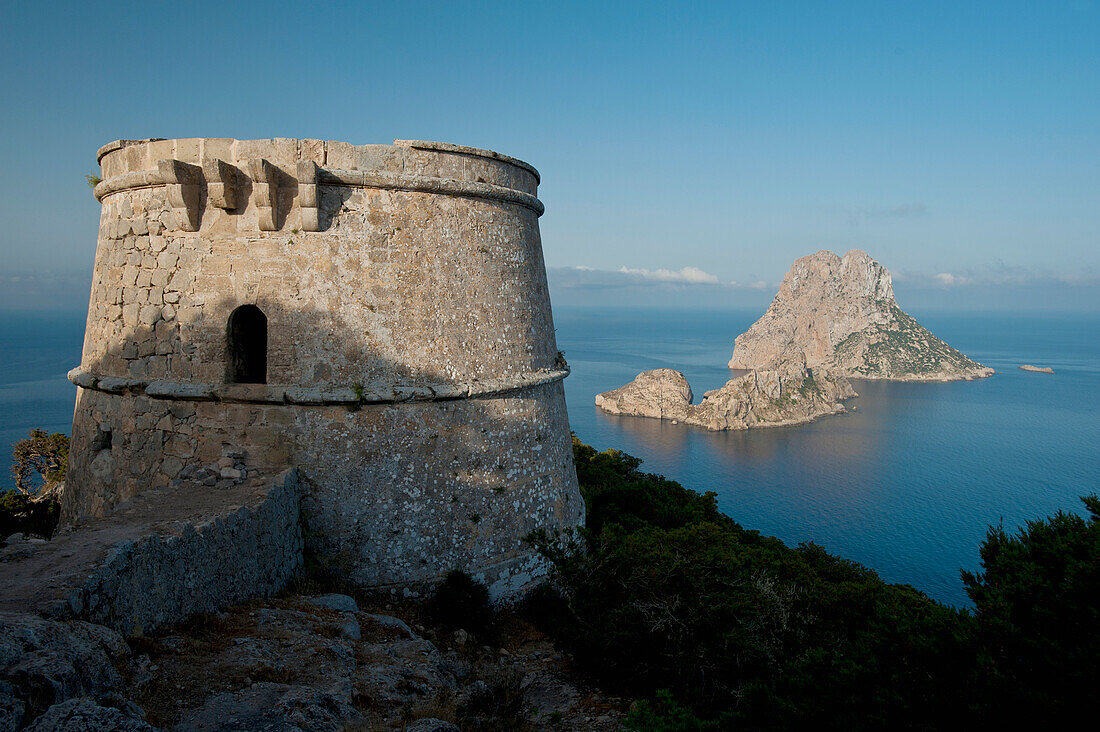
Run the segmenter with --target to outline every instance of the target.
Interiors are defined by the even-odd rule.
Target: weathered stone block
[[[139,322],[142,324],[146,324],[151,325],[157,322],[160,318],[161,312],[161,307],[154,305],[146,305],[141,308],[139,316]]]

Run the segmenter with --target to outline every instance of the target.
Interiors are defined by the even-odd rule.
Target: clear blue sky
[[[413,137],[486,147],[530,161],[542,172],[543,238],[556,303],[645,300],[656,290],[687,302],[767,302],[793,258],[821,249],[864,248],[894,272],[899,294],[964,307],[1036,305],[1097,309],[1100,299],[1100,4],[1094,0],[1037,2],[599,3],[284,3],[269,1],[231,3],[8,3],[0,27],[4,104],[0,116],[0,217],[0,308],[57,298],[85,304],[99,210],[84,181],[99,145],[116,138],[217,136],[329,138],[368,144]]]

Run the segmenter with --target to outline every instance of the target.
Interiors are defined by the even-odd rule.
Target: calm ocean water
[[[615,447],[645,460],[643,469],[666,475],[697,491],[715,490],[721,509],[740,523],[793,544],[807,540],[873,568],[887,581],[909,583],[946,603],[967,605],[958,571],[979,567],[978,547],[990,523],[1014,527],[1061,509],[1084,513],[1078,496],[1100,490],[1100,315],[913,315],[936,335],[1000,373],[982,381],[939,384],[853,382],[861,397],[849,403],[857,411],[794,427],[719,433],[653,419],[606,415],[593,407],[594,394],[624,385],[640,371],[668,366],[684,371],[698,400],[731,377],[726,367],[734,337],[748,328],[761,312],[581,310],[555,309],[558,342],[573,370],[566,387],[571,426],[581,439],[602,449]],[[1052,366],[1055,376],[1018,371],[1022,363]]]
[[[978,566],[977,550],[988,525],[1002,520],[1010,528],[1061,509],[1082,512],[1077,496],[1100,490],[1100,315],[914,315],[938,336],[1001,373],[982,381],[945,384],[857,383],[856,412],[796,427],[723,434],[644,418],[607,416],[593,407],[593,395],[625,384],[642,370],[671,366],[685,372],[698,399],[730,378],[726,364],[734,338],[761,313],[754,311],[664,311],[557,308],[555,312],[558,342],[573,370],[566,387],[571,426],[581,439],[602,449],[614,447],[644,459],[647,471],[662,473],[695,490],[715,490],[722,510],[744,525],[793,543],[808,541],[873,568],[889,581],[909,583],[947,603],[967,604],[958,573]],[[0,445],[11,445],[35,425],[51,431],[70,431],[75,391],[64,374],[79,362],[84,314],[28,314],[0,313]],[[1055,376],[1019,372],[1022,362],[1054,367]],[[13,484],[5,469],[0,485]]]
[[[36,427],[52,432],[70,433],[75,401],[75,387],[66,380],[67,371],[79,364],[85,324],[85,313],[39,313],[0,311],[0,467],[0,489],[14,487],[14,480],[10,472],[11,445],[26,437],[30,429]]]

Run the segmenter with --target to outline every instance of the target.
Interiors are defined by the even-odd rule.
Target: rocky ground
[[[489,611],[487,591],[462,574],[470,592],[430,605],[389,592],[378,596],[354,590],[325,571],[304,574],[297,471],[270,474],[245,464],[239,455],[226,455],[219,463],[186,467],[170,487],[143,492],[103,516],[63,530],[48,541],[10,535],[0,548],[0,731],[213,730],[460,730],[621,729],[627,703],[600,693],[571,671],[570,661],[513,610]]]
[[[842,401],[857,396],[849,381],[820,372],[813,373],[796,365],[778,369],[753,371],[732,379],[719,389],[707,392],[699,405],[692,404],[693,393],[683,373],[672,369],[659,369],[640,373],[630,384],[595,396],[596,406],[610,413],[661,418],[714,430],[734,430],[805,423],[822,416],[846,411]]]
[[[889,272],[864,252],[852,249],[842,257],[826,250],[796,260],[785,277],[778,292],[765,314],[737,339],[729,367],[735,369],[772,369],[798,365],[844,377],[912,381],[943,381],[980,378],[991,375],[994,371],[972,360],[929,332],[896,304]]]
[[[77,621],[55,621],[28,614],[0,613],[0,730],[108,730],[419,730],[620,730],[629,702],[603,694],[570,672],[570,662],[544,636],[514,613],[502,612],[480,639],[464,629],[449,631],[426,623],[422,605],[384,603],[366,596],[288,594],[273,600],[249,602],[156,634],[127,640],[105,627]]]

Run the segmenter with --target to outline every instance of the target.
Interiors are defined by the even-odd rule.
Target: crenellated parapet
[[[182,231],[198,231],[208,208],[241,214],[253,208],[259,231],[278,231],[288,226],[307,232],[320,230],[318,186],[338,186],[419,192],[502,201],[521,205],[541,215],[545,209],[534,193],[540,179],[536,170],[524,162],[489,151],[440,143],[396,140],[394,146],[357,146],[317,140],[295,140],[245,141],[204,138],[179,140],[121,140],[106,145],[97,153],[104,175],[93,191],[98,201],[121,192],[164,186],[174,211],[170,227]],[[246,199],[238,195],[245,188],[252,192]]]

